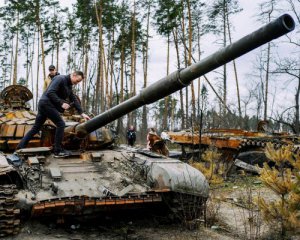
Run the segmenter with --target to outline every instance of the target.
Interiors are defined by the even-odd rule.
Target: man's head
[[[84,75],[83,72],[79,71],[75,71],[71,74],[70,79],[71,77],[71,82],[74,86],[75,85],[79,83],[84,79]]]
[[[155,128],[150,128],[150,132],[156,132]]]
[[[50,71],[49,75],[51,76],[55,76],[57,72],[55,66],[54,65],[50,65],[49,68],[49,73]]]

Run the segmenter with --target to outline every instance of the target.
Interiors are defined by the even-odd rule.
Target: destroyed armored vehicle
[[[35,136],[30,142],[27,148],[18,150],[16,154],[12,154],[17,144],[34,123],[35,113],[27,109],[25,102],[29,100],[32,95],[28,89],[22,86],[14,85],[2,90],[2,99],[6,102],[14,96],[23,96],[15,99],[14,106],[3,104],[1,120],[1,150],[6,153],[0,154],[0,191],[1,197],[0,236],[17,233],[19,229],[20,217],[28,214],[32,217],[49,216],[57,216],[61,221],[64,216],[96,214],[105,211],[113,211],[125,209],[160,208],[173,207],[177,215],[186,208],[193,209],[192,216],[188,216],[186,212],[181,212],[189,218],[203,217],[205,202],[208,196],[208,184],[205,178],[199,171],[180,161],[167,158],[149,151],[123,146],[114,146],[114,134],[108,129],[94,130],[81,140],[68,131],[79,125],[76,115],[64,116],[67,126],[65,144],[74,150],[69,158],[54,158],[50,150],[55,129],[51,122],[46,122],[40,134]]]
[[[67,158],[54,158],[50,151],[53,140],[55,126],[50,122],[46,122],[41,132],[32,139],[27,148],[18,150],[14,155],[15,147],[34,122],[35,114],[26,104],[33,96],[27,88],[20,86],[10,86],[2,91],[1,95],[0,142],[1,151],[0,160],[0,235],[15,234],[20,230],[20,218],[26,214],[32,217],[45,216],[56,216],[60,218],[77,215],[82,216],[101,213],[103,215],[107,211],[128,209],[169,207],[171,212],[185,220],[203,217],[205,210],[205,203],[208,197],[209,189],[208,183],[202,173],[189,165],[180,161],[176,160],[141,149],[118,146],[114,146],[114,136],[109,128],[104,128],[108,124],[143,105],[152,103],[189,85],[191,81],[244,54],[263,44],[272,40],[294,29],[294,20],[288,15],[284,15],[249,35],[197,63],[187,68],[175,72],[142,90],[140,94],[135,96],[86,122],[80,123],[78,116],[70,114],[66,118],[66,124],[64,144],[66,148],[73,149],[73,155]]]
[[[175,132],[165,132],[164,135],[167,140],[182,147],[182,153],[178,158],[186,160],[199,157],[200,154],[209,149],[214,149],[221,153],[222,155],[221,159],[225,162],[229,163],[227,167],[231,167],[233,164],[244,169],[252,171],[254,166],[263,167],[263,162],[268,162],[272,167],[272,163],[265,155],[265,149],[268,143],[274,144],[276,148],[287,145],[295,146],[291,149],[295,152],[299,152],[299,146],[300,140],[299,136],[294,135],[283,132],[279,133],[256,131],[249,131],[238,129],[209,129],[207,130],[202,130],[200,135],[199,131],[191,131],[187,130]],[[252,165],[252,167],[248,165]]]

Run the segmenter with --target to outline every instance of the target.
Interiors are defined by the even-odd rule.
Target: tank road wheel
[[[20,218],[19,217],[20,213],[20,209],[16,208],[16,204],[19,200],[14,196],[16,195],[18,191],[15,184],[10,184],[8,185],[0,185],[0,237],[3,237],[9,235],[14,235],[19,233]]]

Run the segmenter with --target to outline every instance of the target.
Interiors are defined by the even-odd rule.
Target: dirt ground
[[[247,207],[247,203],[252,199],[259,194],[265,197],[271,198],[275,197],[263,184],[254,177],[249,178],[234,178],[227,182],[219,186],[212,186],[210,195],[212,199],[208,202],[207,213],[210,226],[205,228],[201,221],[194,230],[189,230],[178,223],[162,223],[154,218],[138,219],[127,219],[117,223],[110,224],[110,220],[101,223],[96,220],[78,223],[77,221],[70,221],[66,224],[57,226],[53,221],[41,220],[30,220],[23,224],[21,232],[15,236],[2,239],[32,240],[53,239],[67,239],[74,240],[97,239],[115,240],[119,239],[138,240],[148,240],[152,239],[165,240],[176,240],[191,239],[196,240],[205,239],[209,239],[213,240],[218,239],[222,240],[239,239],[276,239],[268,234],[269,226],[263,223],[256,207],[251,210]],[[292,236],[292,240],[300,239],[300,236]]]
[[[208,229],[201,229],[201,231],[197,230],[192,231],[181,229],[181,227],[177,225],[173,225],[154,227],[145,227],[133,226],[129,229],[122,228],[110,230],[101,228],[86,228],[72,229],[63,228],[53,229],[36,221],[32,221],[24,226],[20,234],[14,237],[3,238],[5,239],[30,240],[38,240],[47,239],[51,240],[58,239],[79,240],[90,239],[117,240],[121,239],[136,240],[148,240],[153,239],[166,240],[175,239],[173,240],[194,239],[212,239],[210,240],[220,239],[229,240],[233,238]]]

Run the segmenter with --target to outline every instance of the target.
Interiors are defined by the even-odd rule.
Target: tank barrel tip
[[[293,18],[288,14],[285,14],[281,16],[282,22],[285,28],[289,31],[293,31],[295,27],[295,23]]]

